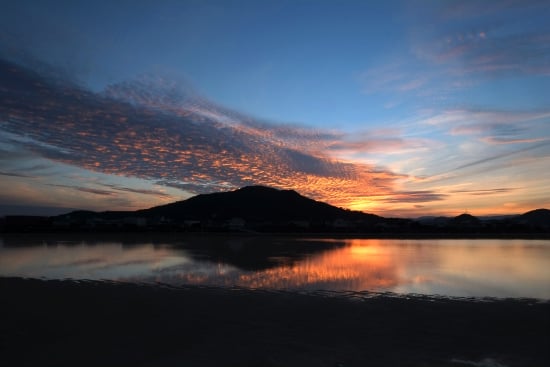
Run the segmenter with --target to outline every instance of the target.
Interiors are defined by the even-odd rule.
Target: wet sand
[[[309,294],[197,287],[177,288],[104,282],[45,281],[13,278],[0,278],[0,366],[241,366],[245,367],[308,366],[546,366],[550,365],[550,303],[531,300],[494,300],[476,301],[460,299],[379,296],[366,299]]]

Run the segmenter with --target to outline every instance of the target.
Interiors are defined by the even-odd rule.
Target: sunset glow
[[[0,48],[0,214],[35,214],[39,208],[51,214],[76,209],[105,210],[135,210],[185,199],[197,194],[232,190],[249,184],[296,190],[300,194],[341,207],[386,216],[457,215],[466,211],[475,215],[513,214],[550,206],[550,22],[550,6],[540,1],[388,1],[258,1],[144,2],[135,7],[123,2],[67,2],[23,0],[2,10]]]

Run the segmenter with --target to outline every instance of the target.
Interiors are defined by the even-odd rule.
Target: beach
[[[546,366],[550,361],[550,303],[529,299],[462,299],[438,297],[354,294],[302,293],[207,287],[189,287],[177,288],[168,286],[94,281],[44,280],[13,278],[0,278],[2,301],[0,321],[0,366],[238,366],[513,366]]]

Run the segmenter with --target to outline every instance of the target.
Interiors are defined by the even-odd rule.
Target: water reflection
[[[388,289],[398,284],[397,268],[393,259],[382,251],[380,247],[371,245],[361,246],[346,243],[345,247],[324,252],[295,263],[270,269],[260,272],[250,273],[241,275],[237,281],[238,285],[249,287],[298,289],[363,290]]]
[[[0,269],[1,275],[8,276],[40,277],[51,279],[63,279],[67,278],[80,279],[124,279],[130,277],[138,277],[151,271],[177,265],[181,265],[192,260],[182,252],[176,256],[172,250],[147,244],[129,247],[116,243],[107,242],[100,245],[89,245],[85,243],[73,244],[62,243],[57,245],[48,245],[1,248]]]
[[[104,279],[143,282],[159,282],[177,285],[189,284],[202,285],[237,286],[255,288],[303,290],[390,291],[400,293],[438,294],[452,296],[532,297],[550,300],[550,242],[541,240],[385,240],[362,239],[344,240],[315,240],[271,238],[242,238],[193,238],[153,240],[145,242],[121,240],[79,241],[31,241],[22,247],[16,238],[4,239],[0,251],[0,275],[49,278]]]

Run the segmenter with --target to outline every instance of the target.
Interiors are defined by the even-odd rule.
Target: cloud
[[[481,140],[489,144],[514,144],[529,143],[533,143],[548,140],[545,138],[541,138],[523,139],[501,138],[503,137],[490,137],[492,136],[483,138]]]
[[[477,136],[479,140],[491,144],[507,144],[530,143],[542,141],[549,139],[550,135],[547,131],[546,126],[550,120],[550,111],[546,110],[536,111],[515,111],[480,109],[458,109],[444,111],[424,120],[423,123],[445,129],[449,135],[468,135]]]
[[[358,133],[351,135],[342,135],[340,139],[336,139],[327,144],[326,151],[335,153],[341,155],[351,154],[355,155],[365,153],[403,154],[413,151],[417,152],[428,149],[435,146],[438,143],[429,139],[408,137],[404,137],[401,132],[394,132],[392,136],[380,135],[376,133]]]
[[[440,7],[436,7],[431,19],[439,19],[435,27],[431,23],[431,29],[419,24],[415,34],[413,49],[417,57],[443,67],[447,75],[458,77],[471,76],[484,78],[507,75],[550,75],[550,27],[545,20],[550,14],[548,6],[542,1],[507,1],[483,2],[442,2]],[[520,19],[530,19],[527,22]]]
[[[148,91],[144,86],[119,88],[115,99],[113,92],[97,94],[58,80],[53,84],[36,73],[6,61],[0,61],[0,71],[2,104],[0,108],[1,130],[12,136],[12,142],[40,157],[102,173],[142,178],[159,184],[186,189],[194,194],[231,189],[252,184],[295,189],[304,194],[345,207],[358,198],[373,195],[382,190],[387,191],[401,175],[378,169],[370,165],[334,159],[325,148],[335,144],[336,133],[311,130],[294,126],[264,123],[221,108],[209,102],[198,102],[194,98],[190,107],[188,100],[169,88],[169,96],[156,95],[155,87]],[[86,187],[71,187],[77,190],[104,196],[112,195],[113,191],[93,189]],[[162,193],[119,187],[109,187],[114,190],[162,196]],[[124,92],[133,93],[127,100]]]
[[[413,60],[391,62],[381,66],[376,66],[360,73],[357,78],[362,87],[363,92],[367,94],[381,93],[390,93],[395,96],[414,93],[423,95],[431,93],[427,88],[435,77],[437,77],[437,73],[433,71],[428,71],[423,68],[423,63],[415,59]],[[414,72],[410,72],[411,68]]]
[[[550,141],[546,141],[541,143],[529,146],[524,148],[511,151],[507,151],[487,157],[465,163],[454,168],[439,175],[444,175],[451,172],[473,167],[485,164],[493,161],[498,160],[529,151],[541,148],[545,146],[550,146]]]
[[[454,169],[457,170],[477,165],[491,161],[503,158],[520,153],[540,148],[544,146],[550,145],[550,142],[544,142],[539,144],[533,145],[522,149],[506,152],[492,156],[488,157],[459,166]]]
[[[438,62],[448,62],[452,60],[460,60],[461,66],[451,71],[457,75],[472,74],[487,76],[492,75],[550,75],[550,63],[547,59],[550,55],[550,49],[547,45],[550,41],[550,34],[534,34],[510,36],[483,36],[480,42],[471,42],[461,45],[455,45],[435,56]]]
[[[458,193],[462,193],[477,196],[483,196],[499,194],[506,194],[517,190],[519,188],[495,188],[491,189],[469,190],[454,190],[449,192],[454,194]]]
[[[29,175],[12,172],[10,172],[0,171],[0,175],[13,177],[30,178],[34,176],[29,176]]]
[[[391,193],[391,197],[382,198],[380,201],[387,203],[417,203],[438,201],[445,200],[448,195],[439,193],[429,190],[418,190],[416,191],[398,191]]]
[[[516,136],[521,133],[525,131],[525,128],[520,126],[503,123],[485,122],[486,123],[463,124],[456,126],[451,129],[451,134],[458,135],[468,135],[488,133],[493,134],[500,136]]]
[[[89,193],[102,196],[111,196],[115,194],[111,191],[97,189],[86,187],[68,185],[54,184],[47,184],[50,186],[70,189],[75,190],[86,193]]]
[[[160,191],[155,190],[143,189],[138,189],[126,187],[122,187],[117,185],[109,184],[101,184],[99,185],[103,186],[119,191],[134,193],[146,195],[150,195],[168,198],[172,197],[170,195]]]
[[[545,1],[519,1],[463,2],[446,1],[438,3],[421,4],[412,1],[407,13],[410,18],[407,37],[408,46],[397,50],[379,64],[372,64],[356,76],[365,94],[376,94],[390,100],[385,103],[393,106],[397,103],[410,104],[444,104],[457,97],[457,93],[490,80],[509,78],[529,78],[535,76],[550,77],[550,24],[546,21],[550,16],[550,9]]]

